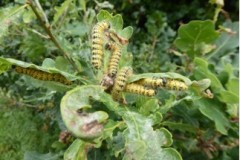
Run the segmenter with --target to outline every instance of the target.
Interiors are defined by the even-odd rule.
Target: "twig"
[[[148,62],[152,62],[150,61],[152,60],[155,49],[156,44],[158,41],[157,36],[154,36],[153,39],[151,47],[151,51],[150,55],[148,59]]]
[[[36,9],[32,1],[33,0],[27,0],[26,4],[27,3],[28,3],[33,11],[37,17],[46,33],[49,35],[50,39],[55,45],[63,54],[63,55],[72,65],[79,73],[80,71],[73,60],[72,60],[67,52],[65,52],[65,51],[60,45],[57,41],[52,32],[51,33],[51,28],[49,24],[47,25],[45,21],[42,18]]]
[[[37,31],[33,29],[26,29],[36,34],[45,39],[50,39],[50,37],[46,35],[44,35]]]
[[[41,12],[43,15],[46,25],[49,26],[49,22],[46,15],[41,6],[38,0],[35,0],[35,2],[37,6],[41,11]]]

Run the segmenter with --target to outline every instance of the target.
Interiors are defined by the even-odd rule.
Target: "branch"
[[[71,64],[79,73],[80,71],[73,60],[69,55],[61,46],[57,41],[55,37],[51,31],[51,28],[46,17],[45,18],[45,22],[42,18],[38,12],[35,6],[32,1],[33,0],[27,0],[27,2],[25,3],[29,4],[34,13],[38,19],[40,21],[41,25],[50,38],[50,39],[55,45],[63,54],[63,55]],[[38,5],[40,5],[39,3]]]

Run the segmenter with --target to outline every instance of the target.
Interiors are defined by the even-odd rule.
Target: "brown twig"
[[[63,54],[63,55],[71,64],[79,73],[80,71],[73,60],[71,59],[69,55],[60,45],[57,41],[55,37],[51,31],[51,29],[50,25],[47,25],[47,22],[44,21],[38,12],[35,6],[32,1],[33,0],[27,0],[27,2],[25,3],[29,4],[34,13],[38,19],[40,21],[41,25],[50,38],[50,39],[55,45]]]

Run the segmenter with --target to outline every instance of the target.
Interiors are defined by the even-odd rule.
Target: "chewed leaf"
[[[121,30],[122,30],[123,26],[123,20],[121,15],[120,14],[116,14],[118,15],[113,16],[110,21],[111,23],[111,25],[112,29],[118,32]]]
[[[93,112],[87,111],[92,108],[91,104],[91,100],[94,100],[102,102],[103,104],[111,110],[115,110],[115,108],[117,113],[121,115],[121,111],[118,111],[118,104],[112,100],[111,96],[105,93],[102,87],[98,86],[90,85],[85,85],[87,86],[78,87],[66,93],[66,95],[62,98],[61,105],[61,112],[63,120],[65,124],[69,131],[73,133],[76,136],[80,138],[87,139],[92,139],[96,138],[100,136],[104,133],[104,124],[107,120],[108,119],[108,115],[106,112],[102,111],[97,111]]]
[[[171,148],[162,148],[163,146],[166,147],[171,145],[172,143],[172,136],[170,132],[164,128],[162,128],[158,130],[154,130],[152,127],[153,123],[150,119],[139,114],[134,112],[126,111],[123,117],[123,118],[126,123],[128,127],[125,131],[124,134],[126,140],[125,147],[125,152],[124,159],[127,160],[137,159],[142,160],[148,159],[155,160],[163,159],[174,160],[180,160],[182,159],[179,153],[175,150]],[[173,152],[166,152],[166,149],[171,151]]]
[[[186,77],[176,73],[172,72],[168,72],[164,73],[147,73],[135,75],[131,76],[128,80],[128,83],[133,83],[131,82],[137,81],[144,78],[169,78],[181,80],[187,84],[187,85],[191,85],[192,83],[190,79]]]
[[[61,105],[61,112],[63,120],[67,127],[69,131],[73,133],[76,136],[83,139],[93,139],[98,137],[102,135],[103,131],[103,125],[102,123],[106,121],[108,117],[108,113],[101,111],[97,111],[92,113],[86,112],[87,108],[91,108],[89,97],[93,97],[97,96],[96,93],[98,91],[91,88],[83,87],[79,87],[67,92],[67,94],[62,98]]]
[[[105,20],[110,20],[108,19],[112,18],[112,16],[109,12],[105,10],[101,10],[97,15],[97,18],[98,22]]]

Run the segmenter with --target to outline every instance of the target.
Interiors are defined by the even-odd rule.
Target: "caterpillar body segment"
[[[126,85],[127,78],[131,75],[132,75],[132,71],[133,72],[131,67],[123,67],[125,68],[121,69],[119,73],[118,73],[116,78],[115,81],[111,94],[112,94],[113,99],[118,100],[119,100],[121,92],[123,91]]]
[[[54,81],[62,83],[66,85],[70,85],[73,83],[65,78],[65,77],[58,73],[49,73],[35,69],[31,68],[25,68],[18,66],[16,66],[15,71],[19,73],[28,75],[36,79],[46,81]]]
[[[166,79],[162,80],[164,81],[163,85],[164,83],[163,87],[170,90],[175,90],[180,91],[187,90],[188,88],[188,86],[183,82],[178,80],[172,79]]]
[[[156,95],[156,91],[153,89],[149,89],[141,85],[132,83],[133,84],[127,84],[124,90],[124,92],[127,92],[141,95],[146,96],[154,96]]]
[[[94,68],[99,69],[101,68],[103,59],[104,51],[104,46],[103,48],[104,42],[104,32],[110,28],[110,24],[104,21],[100,22],[99,22],[93,27],[92,34],[92,64]]]
[[[110,77],[114,77],[115,76],[117,72],[120,59],[122,54],[121,49],[121,48],[118,44],[114,43],[108,43],[107,46],[107,48],[111,50],[112,54],[110,58],[110,60],[108,66],[108,73]]]
[[[98,22],[93,28],[93,35],[95,33],[99,33],[103,32],[108,29],[110,28],[110,24],[108,22],[104,21],[100,22]]]
[[[163,86],[164,82],[165,81],[161,78],[146,78],[142,79],[136,83],[146,86],[148,86],[154,88],[159,88]]]
[[[152,88],[164,88],[170,90],[175,90],[180,91],[187,90],[188,88],[188,87],[185,83],[181,81],[176,79],[166,78],[158,78],[152,77],[154,78],[146,78],[142,79],[139,81],[138,81],[134,83],[138,84]]]

